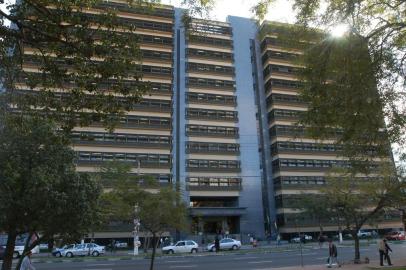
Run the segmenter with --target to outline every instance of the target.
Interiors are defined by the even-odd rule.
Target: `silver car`
[[[104,246],[100,246],[96,244],[92,243],[89,243],[85,244],[79,244],[65,250],[61,251],[61,255],[66,257],[81,256],[91,255],[92,256],[98,256],[105,253],[105,248]]]
[[[230,238],[225,238],[220,240],[220,250],[227,250],[225,249],[232,250],[236,250],[240,248],[241,246],[241,242],[237,240]],[[216,244],[212,243],[207,246],[207,250],[214,252],[215,250],[215,245]]]
[[[174,245],[172,245],[166,246],[162,248],[162,252],[167,254],[180,253],[194,253],[198,252],[198,244],[195,242],[191,240],[187,240],[183,241],[179,241]]]

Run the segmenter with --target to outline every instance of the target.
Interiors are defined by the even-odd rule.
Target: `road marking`
[[[269,260],[267,261],[259,261],[247,262],[253,264],[267,263],[269,263],[273,262]]]
[[[82,270],[114,270],[111,268],[85,268]]]
[[[171,266],[168,268],[194,268],[198,266],[196,265],[181,265],[177,266]]]
[[[242,256],[242,257],[233,258],[233,260],[239,260],[252,259],[256,259],[260,257],[246,257]]]
[[[190,262],[190,260],[172,260],[168,261],[165,262],[169,263],[179,263]]]
[[[111,263],[105,264],[100,263],[102,264],[87,264],[86,266],[90,267],[99,266],[111,266],[115,264]]]

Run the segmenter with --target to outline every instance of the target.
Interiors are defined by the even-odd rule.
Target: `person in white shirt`
[[[34,270],[36,269],[33,265],[31,261],[31,257],[32,253],[33,252],[29,251],[25,253],[27,254],[26,255],[23,260],[21,264],[20,270]]]

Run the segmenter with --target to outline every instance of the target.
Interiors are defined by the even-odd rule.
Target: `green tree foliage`
[[[135,214],[135,205],[139,209],[137,215],[140,220],[142,230],[152,235],[153,251],[151,258],[150,270],[154,268],[154,262],[156,251],[156,243],[163,234],[172,230],[184,230],[186,227],[186,208],[184,204],[180,202],[180,194],[171,187],[160,187],[153,177],[146,175],[139,176],[131,173],[131,166],[121,162],[112,162],[104,164],[100,171],[99,177],[108,187],[102,196],[102,203],[104,211],[105,222],[109,222],[113,221],[117,222],[130,223],[134,220]]]
[[[371,107],[383,112],[390,140],[403,144],[406,131],[405,85],[406,47],[406,2],[402,0],[363,0],[359,1],[345,0],[331,0],[327,1],[313,0],[295,0],[295,7],[298,12],[298,20],[299,24],[316,26],[325,29],[340,24],[348,25],[349,33],[343,40],[331,41],[325,41],[319,45],[320,61],[325,61],[330,67],[330,71],[335,71],[335,77],[344,78],[348,91],[354,91],[353,95],[355,102],[349,102],[348,107],[344,107],[346,114],[356,113],[353,108],[358,99],[366,96],[357,96],[358,88],[365,89],[371,87],[372,92],[377,84],[378,94],[378,100],[374,100],[376,96],[371,92],[371,98],[364,101]],[[364,123],[365,115],[361,117],[349,118],[350,123],[354,121],[361,126],[375,126],[378,119],[369,119]],[[320,108],[319,114],[327,114],[326,118],[339,111],[343,112],[343,107],[328,107]],[[332,52],[347,59],[342,61],[334,61],[331,53],[326,53],[333,46],[339,46],[340,43],[347,46]],[[310,101],[316,103],[330,101],[330,97],[326,95]],[[354,65],[355,71],[360,73],[352,75],[353,80],[347,75],[351,72],[350,65]],[[320,81],[325,80],[324,73],[320,73]],[[359,50],[360,45],[365,47],[365,53]],[[322,1],[325,6],[321,9]],[[344,100],[347,95],[344,91]],[[360,57],[366,55],[364,60]],[[335,84],[342,83],[338,80]],[[354,43],[354,47],[349,43]]]
[[[301,72],[304,87],[301,92],[301,96],[308,105],[308,111],[302,115],[301,124],[306,125],[311,136],[320,139],[336,138],[336,143],[342,148],[341,155],[349,158],[354,169],[367,171],[373,160],[378,157],[387,157],[391,155],[388,140],[388,134],[384,132],[385,125],[382,111],[383,106],[377,90],[375,72],[371,62],[365,40],[356,35],[350,34],[345,38],[341,39],[326,38],[308,48],[302,60],[305,67]]]
[[[342,169],[333,169],[327,179],[327,183],[325,187],[320,190],[325,197],[327,204],[330,208],[343,222],[344,228],[350,232],[355,241],[355,260],[359,262],[360,256],[358,231],[366,224],[370,224],[380,220],[384,213],[389,211],[394,211],[398,202],[403,198],[404,194],[402,191],[406,187],[404,179],[399,178],[392,166],[381,166],[380,170],[376,172],[379,176],[372,176],[368,178],[364,178],[356,177],[352,170]]]
[[[8,103],[17,105],[18,110],[38,114],[57,121],[64,129],[69,130],[78,125],[87,125],[93,121],[101,121],[108,127],[112,127],[120,115],[131,108],[149,88],[148,83],[142,81],[141,52],[139,46],[140,36],[134,33],[135,26],[120,19],[117,15],[117,9],[105,1],[97,0],[59,1],[46,0],[36,1],[24,0],[17,4],[7,4],[8,13],[0,10],[0,82],[7,90],[5,97]],[[128,0],[128,8],[137,8],[138,11],[148,13],[151,8],[148,4],[140,4],[144,1]],[[117,95],[125,98],[118,101]]]
[[[154,262],[156,251],[156,243],[164,233],[173,230],[185,230],[186,226],[186,206],[182,203],[177,203],[180,201],[179,194],[170,187],[165,188],[161,188],[158,193],[148,193],[147,199],[140,202],[139,206],[140,206],[139,216],[141,224],[141,228],[148,232],[152,235],[153,250],[151,258],[150,270],[154,270]]]
[[[293,207],[298,209],[302,212],[297,215],[304,215],[308,219],[312,219],[316,221],[319,226],[321,236],[323,233],[323,228],[325,225],[325,223],[334,217],[328,204],[329,202],[324,195],[316,194],[303,194]]]
[[[47,241],[56,236],[67,239],[73,239],[79,237],[91,227],[97,215],[98,198],[100,193],[99,185],[85,174],[77,174],[74,163],[75,155],[72,149],[67,144],[68,140],[63,138],[52,124],[45,122],[41,119],[19,115],[7,116],[1,113],[0,126],[0,230],[8,234],[7,247],[2,269],[7,270],[11,269],[12,258],[16,237],[21,234],[37,234],[41,236],[27,248],[31,249],[42,241]]]

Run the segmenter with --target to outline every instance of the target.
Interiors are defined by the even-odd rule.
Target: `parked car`
[[[5,253],[5,247],[4,246],[0,246],[0,260],[3,260]]]
[[[41,250],[47,250],[48,248],[48,244],[46,243],[43,243],[39,244],[40,251]]]
[[[227,250],[225,249],[232,250],[236,250],[240,248],[241,246],[241,242],[237,240],[230,238],[224,238],[219,241],[220,246],[220,250]],[[207,246],[207,250],[213,252],[215,251],[215,245],[216,244],[212,243]]]
[[[17,258],[21,256],[23,254],[24,250],[24,246],[25,246],[28,235],[29,234],[25,234],[17,236],[15,244],[15,246],[13,254],[13,258]],[[5,249],[8,237],[7,235],[0,235],[0,246],[1,246]],[[37,245],[31,250],[33,254],[38,253],[39,253],[39,246]]]
[[[294,243],[300,243],[302,241],[303,243],[303,240],[308,241],[312,241],[313,239],[313,237],[309,235],[305,235],[307,234],[303,235],[302,235],[291,239],[291,242]]]
[[[384,236],[384,237],[389,240],[406,240],[405,233],[400,231],[393,231],[388,233]]]
[[[73,246],[73,247],[65,249],[60,252],[62,257],[63,256],[67,257],[80,256],[84,256],[89,255],[94,256],[98,256],[105,253],[105,248],[104,246],[100,246],[96,244],[92,243],[88,243],[86,244],[78,244]]]
[[[359,230],[357,234],[359,238],[365,238],[373,236],[371,235],[373,234],[369,231],[361,230]]]
[[[114,244],[115,248],[126,248],[128,247],[128,243],[126,242],[122,242],[116,241]]]
[[[162,252],[167,254],[180,253],[197,253],[198,251],[198,244],[195,242],[191,240],[186,240],[182,241],[178,241],[175,245],[172,245],[166,246],[162,248]]]
[[[52,251],[52,255],[56,257],[61,257],[62,255],[62,251],[65,251],[63,250],[74,248],[75,244],[71,244],[69,245],[64,245],[64,246],[60,248],[56,248]]]

